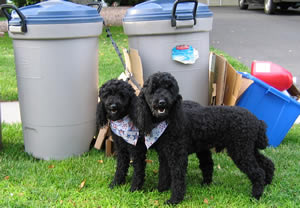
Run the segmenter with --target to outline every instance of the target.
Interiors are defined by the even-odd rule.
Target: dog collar
[[[114,121],[110,121],[110,127],[112,131],[112,132],[121,137],[128,143],[132,145],[136,146],[138,140],[139,134],[139,130],[136,128],[131,120],[128,115],[123,118],[119,120]],[[145,144],[148,150],[155,142],[156,142],[163,133],[167,127],[168,125],[166,121],[164,121],[160,123],[153,129],[152,129],[151,133],[145,136]]]

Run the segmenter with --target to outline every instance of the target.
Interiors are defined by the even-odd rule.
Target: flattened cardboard
[[[143,86],[144,81],[143,78],[143,71],[141,59],[139,55],[137,50],[135,49],[130,48],[129,51],[127,49],[123,49],[123,52],[125,59],[126,66],[128,70],[134,77],[141,87],[142,86]],[[133,87],[136,91],[136,94],[139,94],[139,90],[129,79],[129,82]],[[126,76],[129,77],[129,75]]]
[[[239,98],[245,91],[254,81],[241,77],[243,76],[235,70],[228,62],[223,56],[217,55],[215,53],[211,53],[209,61],[209,95],[210,105],[228,105],[232,106],[235,105]]]
[[[96,142],[94,146],[94,148],[99,150],[101,149],[105,139],[109,132],[109,126],[107,125],[105,126],[99,130],[98,136],[97,137]]]
[[[209,98],[208,97],[209,103],[209,105],[213,105],[215,104],[216,92],[215,74],[215,62],[216,57],[214,53],[210,53],[209,60],[209,94],[208,92]]]
[[[216,75],[216,105],[221,105],[223,104],[225,89],[226,84],[227,62],[225,58],[217,55],[216,58],[215,71]]]
[[[241,96],[248,88],[254,81],[250,79],[244,78],[242,78],[241,86],[239,91],[237,101],[238,101]]]
[[[227,65],[226,84],[225,88],[224,99],[223,104],[229,106],[233,106],[235,105],[238,98],[238,94],[240,90],[242,81],[242,75],[235,71],[235,70],[227,61]]]
[[[106,139],[105,147],[106,145],[105,152],[107,157],[113,156],[114,154],[113,145],[113,141],[111,136],[108,137],[110,138]]]

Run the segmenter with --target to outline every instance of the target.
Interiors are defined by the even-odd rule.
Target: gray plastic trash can
[[[102,32],[103,20],[95,8],[58,0],[52,0],[18,9],[14,8],[10,18],[6,7],[2,8],[9,20],[9,35],[13,41],[20,108],[24,139],[25,151],[38,158],[45,159],[62,159],[74,155],[79,155],[89,150],[89,145],[95,133],[96,112],[98,83],[98,37]]]
[[[197,0],[181,0],[177,1],[171,0],[152,0],[136,5],[135,7],[128,9],[123,21],[124,32],[128,35],[129,44],[130,48],[138,49],[142,61],[144,77],[145,79],[157,71],[165,72],[169,72],[173,74],[179,83],[180,91],[184,99],[193,100],[199,102],[203,105],[208,105],[208,72],[209,50],[209,32],[212,28],[212,13],[209,9],[208,6],[197,2]],[[172,60],[172,51],[176,49],[179,51],[186,48],[188,46],[198,52],[198,57],[194,64],[186,64]]]

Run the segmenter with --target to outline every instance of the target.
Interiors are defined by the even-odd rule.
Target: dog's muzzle
[[[168,111],[168,104],[166,100],[165,99],[161,99],[159,100],[154,102],[152,106],[152,112],[155,117],[163,117],[167,115]]]
[[[167,102],[165,100],[161,99],[160,101],[159,99],[158,106],[158,110],[157,108],[158,114],[164,114],[166,111]]]
[[[118,112],[117,105],[116,104],[112,104],[108,106],[110,107],[108,108],[112,114],[116,114]]]

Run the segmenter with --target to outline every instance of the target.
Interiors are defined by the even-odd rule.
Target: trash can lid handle
[[[196,25],[196,14],[197,10],[198,2],[197,0],[176,0],[174,3],[172,11],[171,25],[172,27],[176,27],[176,18],[177,20],[176,13],[177,5],[180,3],[190,2],[194,3],[193,14],[194,25]]]
[[[0,7],[3,13],[6,17],[8,20],[9,22],[12,18],[10,13],[6,10],[10,9],[15,10],[19,17],[20,17],[21,21],[20,20],[21,27],[21,31],[25,33],[26,31],[27,33],[26,18],[22,13],[16,6],[8,4],[2,4],[4,5],[0,5]]]

